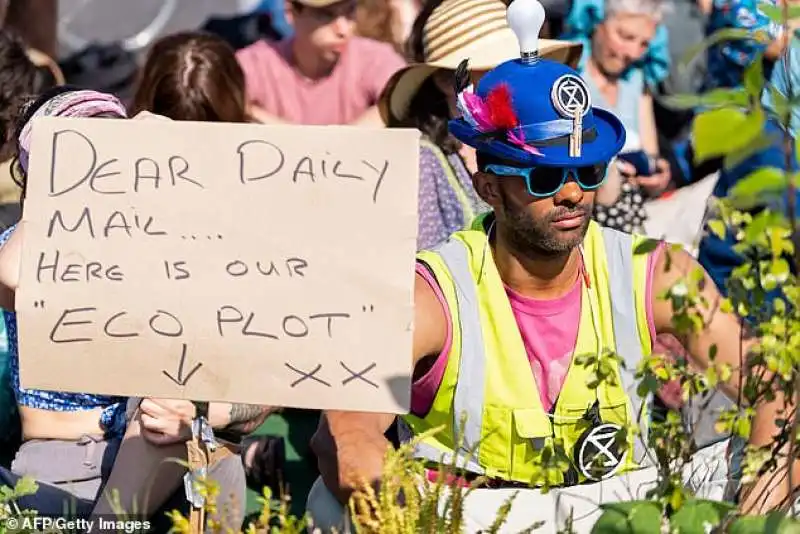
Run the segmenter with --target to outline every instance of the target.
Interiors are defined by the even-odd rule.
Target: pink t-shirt
[[[390,45],[366,38],[353,37],[330,76],[319,80],[309,80],[296,70],[291,59],[291,39],[275,42],[259,41],[237,52],[237,58],[245,74],[248,101],[272,115],[296,124],[320,125],[348,124],[360,118],[368,109],[376,104],[383,88],[393,74],[405,65],[404,60]]]
[[[538,300],[522,296],[506,287],[506,292],[524,344],[544,409],[549,412],[558,398],[569,368],[577,339],[581,313],[583,276],[578,276],[572,288],[564,296],[551,300]],[[422,264],[418,264],[416,270],[429,284],[434,291],[444,310],[448,329],[444,349],[430,370],[412,384],[411,412],[422,417],[429,411],[444,374],[452,341],[451,317],[447,303],[438,285],[430,272]],[[651,284],[657,257],[663,246],[652,253],[648,260],[648,275],[646,295],[647,306],[646,310],[651,339],[657,339],[653,323],[651,299],[652,295]]]

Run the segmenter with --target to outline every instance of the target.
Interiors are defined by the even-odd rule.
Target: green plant
[[[732,272],[727,287],[728,298],[718,305],[720,310],[733,310],[748,320],[748,335],[758,340],[748,354],[740,354],[739,368],[714,364],[703,372],[693,371],[685,361],[668,361],[658,354],[646,359],[639,368],[640,394],[652,393],[669,381],[680,382],[684,400],[709,391],[736,373],[743,386],[736,406],[718,415],[717,429],[744,440],[749,437],[756,406],[781,394],[790,399],[800,389],[800,289],[796,274],[800,256],[797,222],[795,144],[790,135],[791,110],[799,103],[791,85],[784,95],[766,82],[760,56],[747,68],[743,88],[718,90],[699,96],[683,95],[667,99],[672,106],[703,109],[694,120],[692,136],[697,163],[718,158],[728,170],[771,144],[780,143],[785,155],[782,167],[758,168],[738,183],[727,197],[716,201],[707,227],[720,239],[731,238],[742,261]],[[663,422],[653,423],[653,445],[660,459],[659,482],[649,500],[607,505],[594,530],[599,534],[651,532],[701,533],[706,532],[793,532],[800,527],[792,512],[774,512],[768,515],[743,516],[730,504],[697,499],[685,487],[680,476],[693,451],[692,442],[676,414],[669,414]],[[769,467],[786,458],[797,458],[800,415],[788,403],[776,421],[780,430],[769,445],[761,448],[746,447],[743,461],[742,483],[755,482]],[[704,329],[712,318],[714,303],[703,302],[699,286],[705,282],[702,271],[686,273],[685,277],[659,297],[672,304],[675,330],[680,333]],[[783,26],[787,46],[794,37],[787,22],[800,16],[800,8],[785,2],[781,8],[761,5],[770,18]],[[763,35],[724,30],[691,53],[728,39],[764,39]],[[778,138],[763,135],[765,123],[770,112],[782,124],[783,132]],[[773,109],[765,110],[761,97],[764,90],[770,93]],[[712,347],[709,357],[714,363],[716,348]],[[774,67],[789,69],[784,61]],[[777,289],[783,297],[774,298]]]

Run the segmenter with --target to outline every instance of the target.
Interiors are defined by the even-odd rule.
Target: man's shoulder
[[[282,41],[269,41],[265,39],[261,39],[241,49],[236,52],[236,57],[240,62],[245,63],[256,61],[260,62],[269,61],[282,58],[282,48],[287,45]]]

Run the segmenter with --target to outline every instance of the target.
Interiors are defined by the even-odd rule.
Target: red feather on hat
[[[515,128],[520,124],[513,108],[510,90],[507,84],[503,83],[493,88],[488,94],[486,98],[486,103],[493,126],[498,129],[509,130]]]

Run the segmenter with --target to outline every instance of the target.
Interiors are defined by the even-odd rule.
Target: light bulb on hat
[[[521,57],[524,63],[533,63],[538,57],[539,49],[538,44],[540,32],[546,17],[545,11],[541,3],[537,0],[513,0],[507,8],[507,23],[516,36],[520,46]]]

